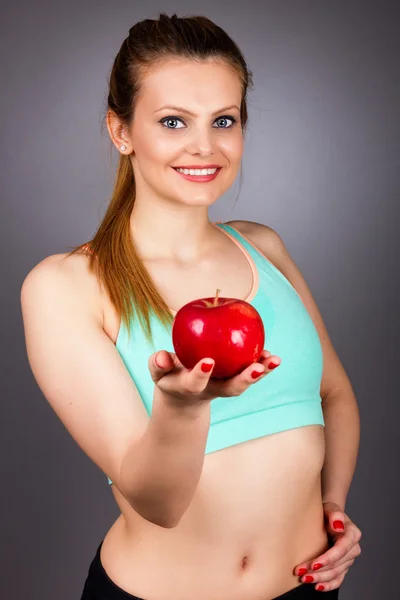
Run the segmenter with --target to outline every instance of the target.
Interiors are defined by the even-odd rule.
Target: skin
[[[144,261],[163,259],[187,266],[194,265],[208,255],[220,234],[209,221],[208,209],[231,187],[237,176],[243,155],[244,141],[240,120],[241,84],[237,74],[221,61],[194,62],[188,60],[172,59],[160,66],[152,67],[147,73],[141,89],[131,127],[126,129],[110,111],[107,117],[107,125],[110,136],[118,151],[130,157],[135,175],[136,197],[130,225],[135,244]],[[313,560],[294,566],[294,573],[298,574],[300,566],[313,575],[315,588],[320,581],[328,591],[339,586],[359,553],[359,530],[336,503],[325,503],[324,508],[327,530],[332,539],[333,547]],[[211,184],[193,183],[185,180],[170,167],[206,164],[217,164],[223,167],[215,181]],[[331,526],[338,517],[345,521],[345,532],[340,533]],[[165,104],[184,107],[194,115],[172,109],[158,109]],[[237,120],[237,124],[220,118],[232,114]],[[164,116],[174,120],[169,123],[159,123]],[[312,567],[318,563],[324,565],[316,573]],[[308,582],[304,574],[300,581]],[[122,143],[127,149],[120,150]]]
[[[208,217],[208,210],[233,183],[239,170],[243,152],[243,135],[240,121],[241,86],[238,76],[224,64],[213,62],[196,64],[194,69],[192,61],[171,60],[147,74],[137,103],[132,127],[127,131],[123,131],[118,121],[109,114],[108,125],[110,135],[119,152],[123,143],[127,148],[123,153],[129,155],[134,170],[137,189],[135,204],[131,217],[131,230],[138,248],[144,259],[152,260],[160,257],[185,262],[195,262],[205,255],[215,239],[216,232]],[[195,164],[217,164],[223,167],[212,185],[186,181],[172,169],[170,165],[183,166]],[[165,104],[181,106],[195,113],[195,117],[170,109],[154,112]],[[168,116],[179,116],[184,122],[173,122],[173,127],[160,124],[158,120]],[[233,127],[231,121],[220,121],[219,117],[227,114],[232,115],[239,121]],[[217,113],[213,118],[212,113],[234,104],[238,107]]]

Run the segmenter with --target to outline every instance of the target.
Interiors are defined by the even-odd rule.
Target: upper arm
[[[78,445],[103,472],[109,476],[123,495],[124,491],[120,486],[120,467],[128,447],[133,440],[144,433],[149,419],[136,387],[113,343],[104,331],[100,320],[84,298],[81,285],[52,261],[45,259],[30,272],[24,281],[21,291],[21,303],[28,360],[36,381],[48,402]]]
[[[301,272],[291,257],[282,239],[276,231],[269,227],[258,223],[243,221],[231,221],[232,225],[243,232],[257,247],[283,274],[290,282],[298,293],[314,324],[319,336],[323,353],[323,372],[320,389],[321,398],[324,399],[334,391],[351,386],[348,376],[335,350],[318,307],[306,282]]]

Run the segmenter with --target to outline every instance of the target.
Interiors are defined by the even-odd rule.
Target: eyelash
[[[179,121],[183,123],[185,121],[179,117],[171,116],[167,116],[158,121],[165,127],[163,128],[171,130],[178,129],[182,129],[180,128],[170,127],[164,126],[164,123],[169,120],[174,120]],[[231,115],[222,115],[224,116],[217,117],[216,121],[220,119],[228,119],[232,121],[232,125],[228,127],[217,127],[217,129],[230,129],[234,127],[238,122],[238,119]]]

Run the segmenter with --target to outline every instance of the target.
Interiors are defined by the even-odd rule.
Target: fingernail
[[[273,362],[270,362],[268,366],[268,370],[269,368],[270,370],[275,368],[280,365],[279,364],[279,363],[277,364]]]
[[[155,361],[156,365],[160,368],[163,368],[158,362],[157,360],[158,354],[155,356]]]
[[[335,520],[333,523],[334,530],[335,529],[340,529],[344,530],[344,523],[340,520]]]
[[[305,574],[306,572],[307,574],[307,569],[305,568],[300,568],[298,572],[298,575],[301,576]]]
[[[305,578],[305,583],[310,583],[314,581],[314,579],[311,575],[307,575]]]
[[[313,571],[315,571],[319,569],[323,566],[321,563],[316,563],[312,568]]]
[[[213,363],[202,363],[201,366],[201,370],[206,373],[210,371],[212,369],[213,365]]]
[[[254,379],[258,378],[259,376],[263,375],[264,372],[253,371],[251,374],[251,377]]]
[[[326,588],[322,585],[318,585],[320,586],[317,586],[317,590],[320,591],[322,591]]]

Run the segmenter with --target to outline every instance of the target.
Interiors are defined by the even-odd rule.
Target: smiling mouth
[[[223,167],[211,167],[195,168],[175,167],[171,167],[176,171],[182,174],[192,176],[210,176],[215,174],[220,171]]]
[[[213,168],[195,169],[184,169],[172,167],[182,178],[189,182],[204,183],[204,184],[215,180],[222,168],[222,167]]]

